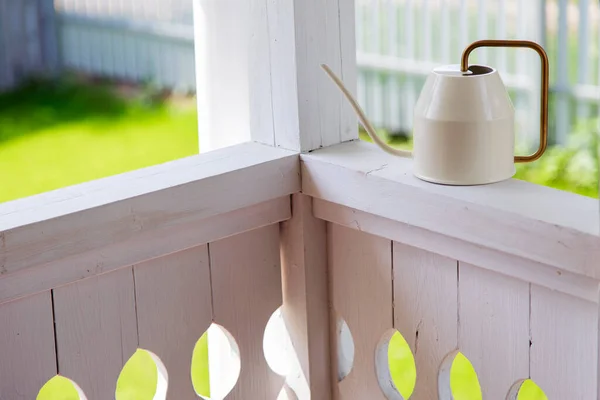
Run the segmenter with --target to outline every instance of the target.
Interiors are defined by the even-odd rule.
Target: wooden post
[[[357,139],[357,122],[352,110],[321,69],[320,64],[327,63],[349,86],[352,91],[356,91],[356,61],[354,1],[342,0],[281,0],[277,1],[251,0],[251,29],[250,74],[253,83],[264,82],[259,87],[251,87],[250,93],[252,122],[251,131],[253,140],[283,148],[305,152],[346,141]],[[270,82],[270,91],[266,88]]]
[[[312,213],[312,198],[302,194],[293,194],[292,199],[292,219],[281,223],[282,282],[283,286],[283,315],[286,327],[292,342],[296,359],[287,379],[290,386],[300,400],[319,399],[327,400],[331,398],[331,378],[329,334],[329,312],[326,223],[314,217]]]
[[[248,28],[249,18],[248,0],[194,0],[194,17],[197,95],[198,103],[198,123],[200,151],[204,152],[233,145],[250,140],[248,58],[250,52]]]

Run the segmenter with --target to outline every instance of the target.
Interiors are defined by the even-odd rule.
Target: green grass
[[[33,83],[13,92],[0,95],[0,202],[11,200],[180,158],[198,153],[197,117],[194,99],[175,103],[162,100],[152,93],[142,92],[125,97],[117,95],[111,87],[105,84],[89,84],[73,79],[66,79],[55,83]]]

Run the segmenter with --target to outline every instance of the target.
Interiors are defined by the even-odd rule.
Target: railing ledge
[[[589,278],[600,279],[600,247],[599,206],[597,200],[517,180],[511,180],[491,185],[464,187],[456,187],[430,184],[416,178],[411,174],[412,160],[391,157],[369,143],[351,142],[302,155],[303,192],[316,198],[439,234],[473,245],[552,267]]]

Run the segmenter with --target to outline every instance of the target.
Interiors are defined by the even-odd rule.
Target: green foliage
[[[550,147],[541,159],[533,163],[518,164],[516,178],[551,187],[593,197],[598,197],[599,171],[599,156],[600,146],[598,128],[598,120],[589,120],[579,124],[575,130],[569,137],[568,144],[564,147],[556,146]]]

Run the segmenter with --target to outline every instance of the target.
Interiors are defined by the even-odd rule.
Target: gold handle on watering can
[[[468,69],[468,59],[471,52],[477,48],[482,47],[508,47],[529,48],[535,50],[541,58],[541,103],[540,126],[540,144],[538,150],[533,154],[526,156],[515,156],[514,161],[518,163],[523,163],[535,161],[541,157],[547,148],[548,134],[548,97],[549,75],[549,66],[548,57],[542,46],[537,43],[531,41],[517,40],[482,40],[471,43],[463,52],[461,62],[461,71],[465,73]]]

